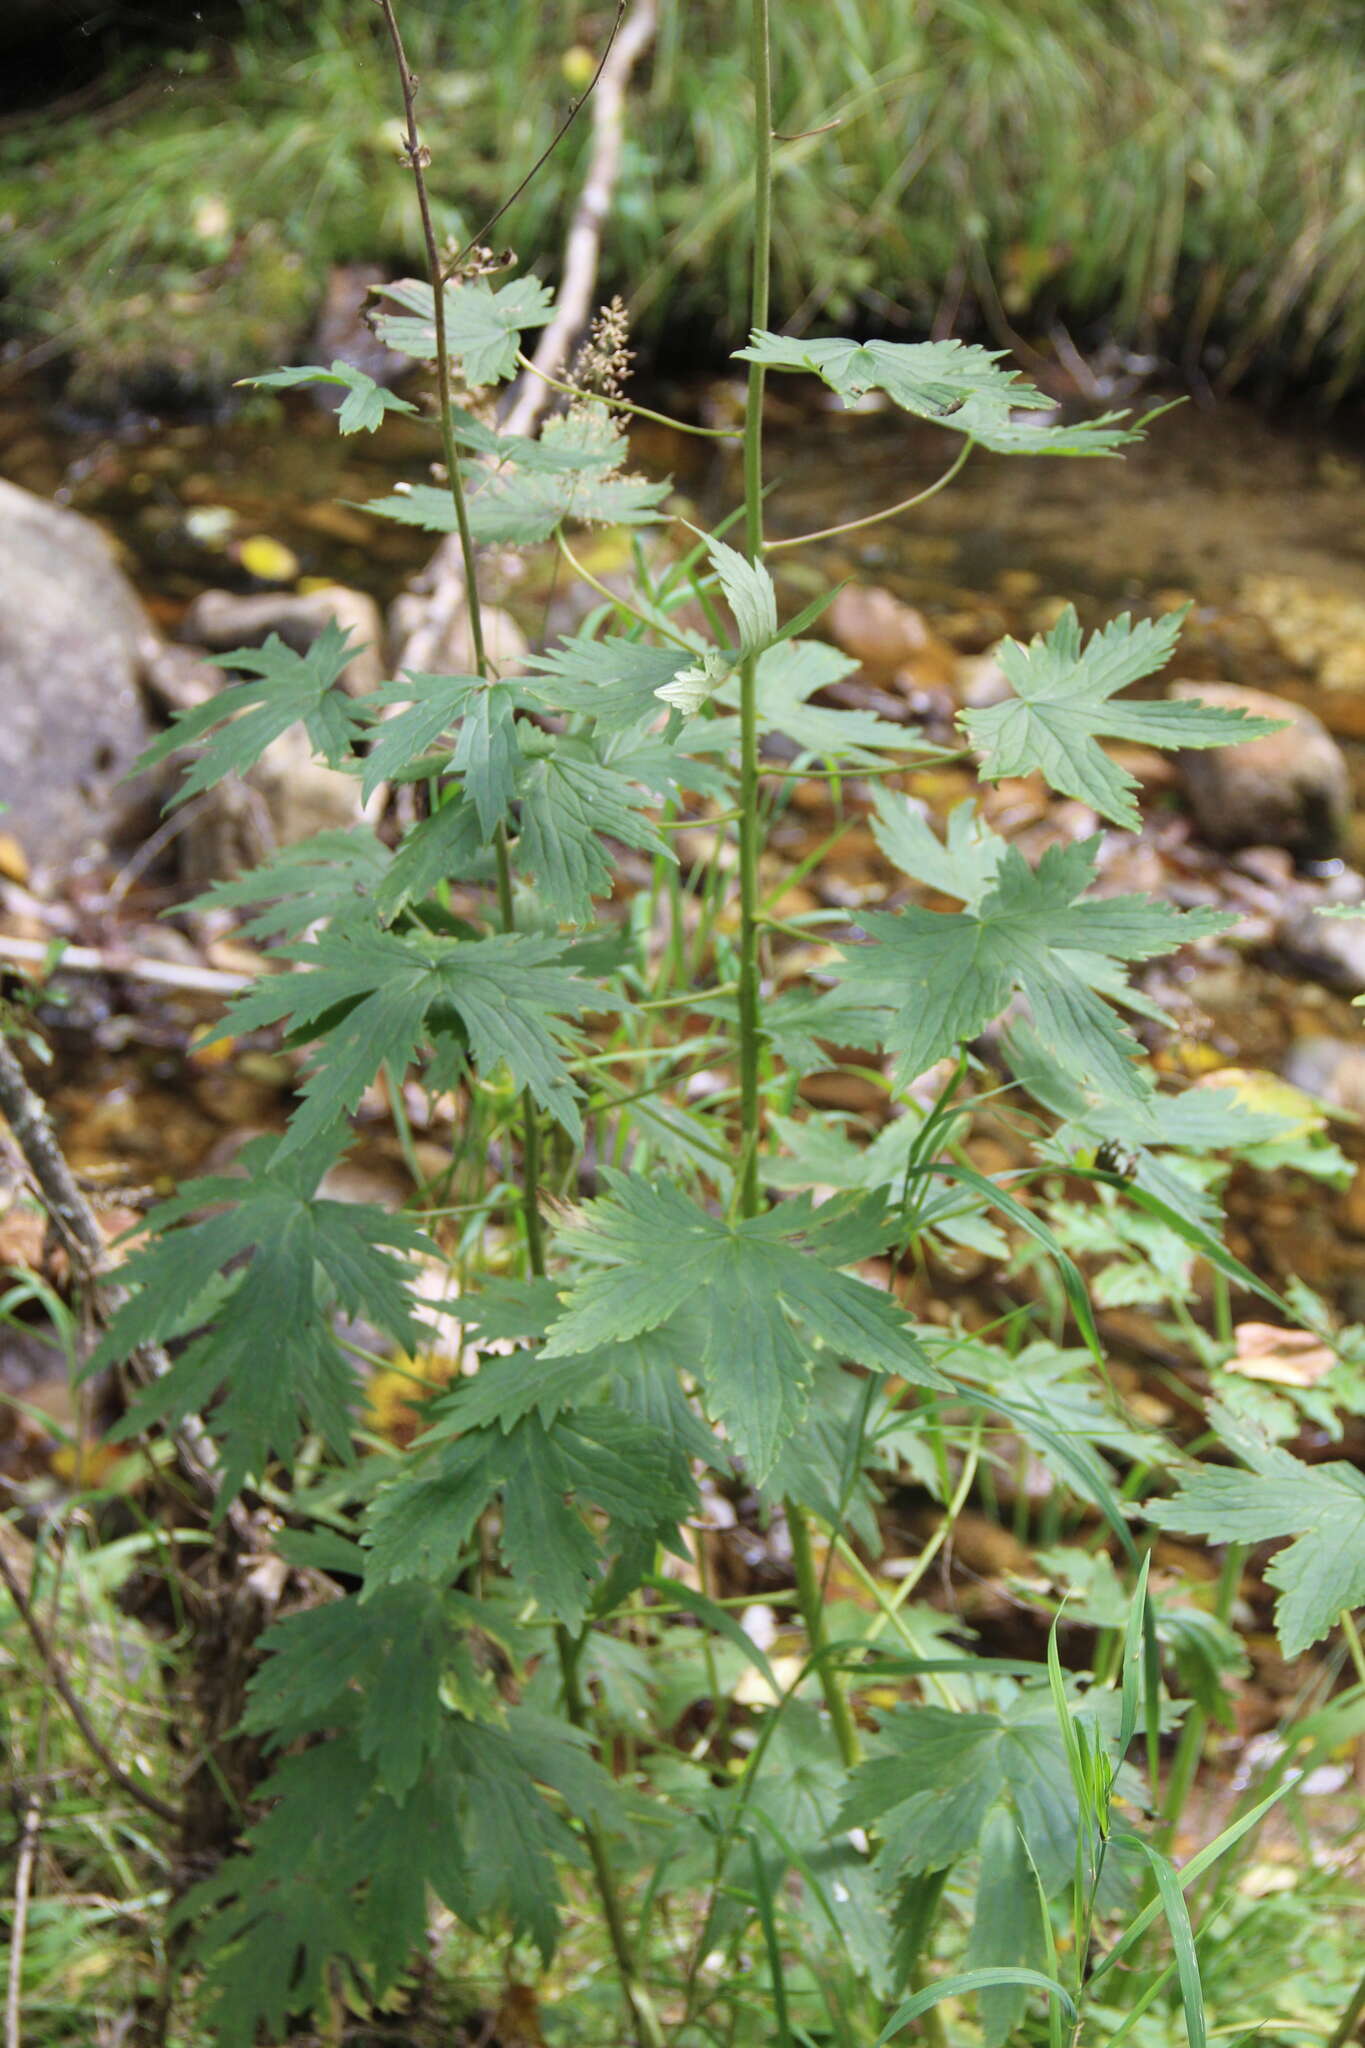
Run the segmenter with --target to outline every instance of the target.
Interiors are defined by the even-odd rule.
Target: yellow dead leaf
[[[30,880],[30,870],[28,860],[22,845],[12,833],[0,832],[0,876],[23,886]]]
[[[1248,1109],[1286,1119],[1286,1127],[1281,1135],[1285,1138],[1306,1136],[1325,1130],[1327,1120],[1309,1095],[1277,1075],[1262,1070],[1222,1067],[1201,1075],[1195,1085],[1203,1088],[1231,1091]]]
[[[300,564],[294,552],[282,542],[265,535],[253,535],[244,539],[234,551],[237,561],[247,572],[261,581],[281,584],[293,582],[300,574]]]

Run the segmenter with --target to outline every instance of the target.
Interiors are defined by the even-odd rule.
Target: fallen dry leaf
[[[1226,1369],[1251,1379],[1279,1385],[1306,1388],[1314,1387],[1331,1371],[1337,1360],[1334,1354],[1313,1332],[1251,1322],[1238,1324],[1235,1329],[1236,1352]]]

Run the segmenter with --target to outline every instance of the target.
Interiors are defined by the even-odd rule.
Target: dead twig
[[[250,985],[251,977],[192,965],[156,960],[124,953],[118,948],[98,949],[65,945],[54,960],[54,943],[0,935],[0,961],[42,965],[51,960],[57,970],[88,973],[100,973],[190,992],[225,996],[237,993]]]
[[[16,1865],[9,1953],[9,1969],[5,2009],[5,2048],[22,2048],[21,2025],[21,1982],[29,1903],[40,1832],[42,1807],[40,1793],[36,1789],[30,1794],[24,1810]]]
[[[628,14],[624,0],[618,0],[616,19],[593,80],[575,107],[575,114],[593,96],[593,142],[587,174],[566,238],[563,279],[555,316],[544,331],[532,363],[540,373],[554,375],[566,360],[573,341],[586,325],[591,312],[603,228],[618,177],[624,126],[624,95],[632,71],[653,36],[657,23],[656,0],[638,0]],[[466,600],[466,581],[459,535],[451,535],[437,550],[413,587],[423,594],[423,619],[405,638],[398,667],[418,671],[432,667]],[[504,425],[505,432],[530,433],[552,397],[551,388],[535,376],[525,376]],[[522,190],[566,133],[567,122],[518,190]],[[474,242],[481,242],[505,207],[481,229]]]
[[[542,377],[559,375],[569,358],[570,350],[589,322],[596,287],[603,231],[618,180],[625,125],[625,99],[631,73],[654,37],[657,25],[656,0],[636,0],[600,67],[593,107],[593,143],[587,172],[566,237],[562,276],[553,319],[544,329],[530,363]],[[510,435],[530,435],[551,400],[552,390],[537,378],[526,378],[501,428]]]

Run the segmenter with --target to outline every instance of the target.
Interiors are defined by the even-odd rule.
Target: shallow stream
[[[1145,443],[1122,460],[1029,460],[976,454],[951,489],[905,517],[822,543],[788,572],[793,603],[831,575],[882,585],[921,608],[936,644],[956,654],[985,652],[1003,632],[1030,634],[1072,600],[1090,625],[1128,604],[1142,610],[1193,599],[1180,657],[1190,673],[1278,690],[1316,707],[1348,750],[1358,801],[1346,858],[1365,869],[1365,443],[1348,425],[1274,419],[1238,403],[1207,410],[1189,402],[1157,418]],[[289,550],[288,576],[347,582],[387,602],[429,556],[428,536],[374,519],[358,508],[403,476],[419,481],[432,450],[423,422],[391,418],[378,436],[340,440],[329,417],[306,399],[252,401],[226,419],[103,426],[56,418],[37,395],[0,391],[0,473],[100,520],[120,544],[130,571],[161,625],[173,633],[183,608],[203,587],[260,588],[235,558],[242,542],[261,536]],[[800,533],[860,517],[930,484],[957,452],[954,436],[894,412],[843,414],[801,379],[775,383],[768,468],[774,534]],[[1285,1070],[1306,1041],[1334,1048],[1357,1069],[1344,1093],[1349,1106],[1365,1112],[1365,1033],[1346,997],[1254,952],[1201,976],[1193,995],[1211,1022],[1211,1061]],[[1365,1184],[1358,1202],[1316,1189],[1308,1203],[1282,1203],[1247,1246],[1281,1272],[1290,1262],[1357,1314],[1365,1307]],[[723,446],[649,429],[636,442],[639,465],[673,474],[699,520],[729,508],[740,489],[734,457]],[[546,629],[548,577],[534,566],[509,600],[533,637]],[[734,417],[738,386],[650,396],[685,412]],[[99,1080],[88,1073],[83,1108],[99,1120],[112,1114]],[[148,1138],[137,1087],[122,1099],[129,1131]]]

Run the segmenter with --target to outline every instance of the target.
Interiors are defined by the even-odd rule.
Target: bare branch
[[[552,321],[544,328],[530,364],[539,377],[524,381],[502,426],[505,433],[529,435],[550,401],[550,387],[538,380],[557,376],[567,362],[572,345],[586,327],[591,314],[597,278],[603,230],[618,181],[624,132],[625,95],[633,69],[653,39],[657,24],[656,0],[636,0],[600,69],[593,109],[593,144],[588,169],[566,238],[561,284]]]

